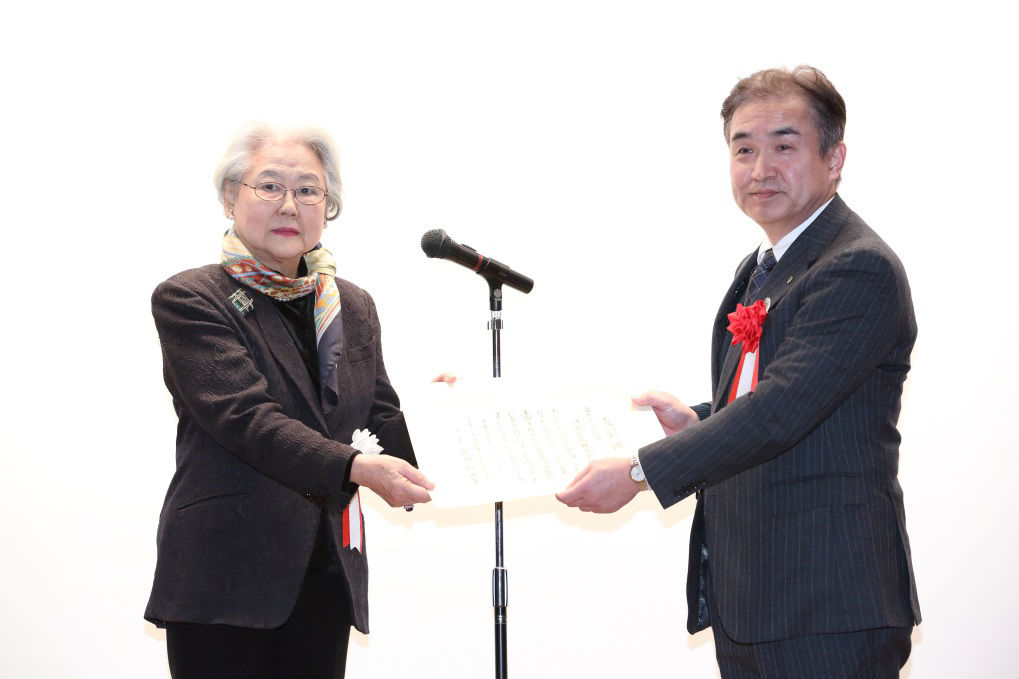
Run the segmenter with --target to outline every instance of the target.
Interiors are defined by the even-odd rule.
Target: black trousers
[[[808,635],[762,643],[739,643],[727,635],[719,619],[710,574],[710,558],[706,585],[711,623],[720,673],[723,679],[896,679],[910,654],[912,628],[908,627],[892,627],[842,633]]]
[[[320,573],[306,575],[298,600],[290,617],[281,627],[274,629],[255,629],[227,625],[172,622],[166,623],[166,639],[170,671],[173,679],[343,679],[352,617],[349,605],[349,597],[341,575]]]

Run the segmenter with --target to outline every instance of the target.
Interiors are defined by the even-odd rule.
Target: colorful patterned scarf
[[[251,255],[234,230],[230,229],[223,237],[221,263],[228,273],[239,282],[272,298],[284,301],[293,301],[314,291],[316,295],[314,310],[314,320],[316,332],[316,341],[321,351],[323,337],[341,310],[340,296],[335,281],[336,268],[334,256],[320,245],[303,256],[309,275],[298,278],[290,278],[266,267]]]

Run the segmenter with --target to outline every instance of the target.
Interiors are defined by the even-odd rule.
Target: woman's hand
[[[665,392],[653,390],[632,398],[633,403],[640,406],[651,406],[655,413],[666,435],[670,435],[681,431],[700,420],[697,413],[674,396]]]
[[[420,471],[402,459],[387,455],[372,455],[360,454],[355,457],[352,463],[350,478],[352,482],[370,489],[393,507],[398,507],[429,502],[431,498],[427,491],[434,488],[434,484]]]

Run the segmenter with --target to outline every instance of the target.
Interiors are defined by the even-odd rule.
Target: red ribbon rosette
[[[759,300],[747,308],[741,304],[737,303],[736,310],[727,316],[730,322],[727,330],[733,334],[732,346],[742,342],[742,352],[737,371],[734,377],[729,397],[729,402],[736,398],[748,354],[755,354],[759,346],[764,321],[768,312],[768,308],[763,300]],[[755,355],[753,361],[753,373],[750,388],[751,392],[756,386],[758,373],[758,362]]]
[[[744,352],[756,352],[759,345],[763,324],[768,312],[763,300],[758,300],[751,306],[745,307],[737,302],[736,310],[727,316],[731,323],[727,328],[733,335],[732,346],[742,342]]]

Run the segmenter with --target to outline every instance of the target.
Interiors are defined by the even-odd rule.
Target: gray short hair
[[[342,210],[341,185],[336,147],[330,135],[323,130],[315,127],[279,128],[261,122],[250,124],[233,138],[215,172],[214,180],[220,202],[225,204],[225,194],[228,183],[240,182],[251,167],[252,158],[258,150],[268,142],[276,140],[295,140],[309,147],[316,155],[323,166],[326,176],[326,220],[334,220]]]
[[[819,151],[822,156],[827,155],[844,137],[846,122],[846,106],[843,98],[822,71],[812,66],[801,65],[791,70],[780,68],[762,70],[740,80],[733,88],[723,104],[721,111],[725,141],[729,143],[730,125],[736,109],[749,101],[768,97],[783,98],[789,96],[802,96],[810,108],[811,118],[819,137]]]

